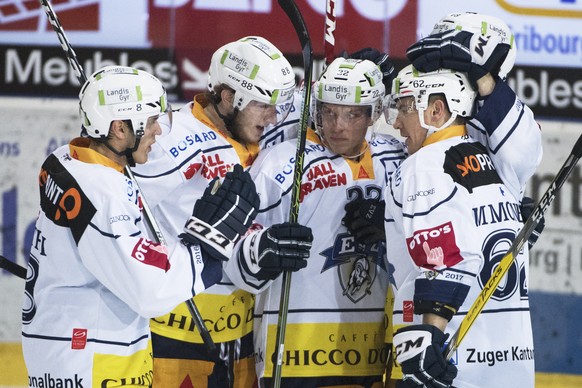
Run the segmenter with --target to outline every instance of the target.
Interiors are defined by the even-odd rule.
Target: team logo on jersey
[[[377,276],[379,268],[392,276],[392,270],[389,272],[386,267],[386,250],[384,242],[369,244],[364,244],[356,242],[354,237],[348,233],[343,233],[336,236],[333,246],[323,250],[320,254],[326,258],[321,272],[336,267],[340,284],[343,290],[342,294],[353,302],[356,303],[366,296],[371,294],[371,288]]]
[[[478,143],[462,143],[452,147],[445,152],[444,171],[457,183],[465,187],[471,194],[475,188],[492,184],[501,184],[502,182],[484,146]]]
[[[453,266],[463,260],[457,245],[453,226],[450,221],[429,229],[418,230],[413,233],[412,237],[406,239],[408,251],[416,265],[423,268],[431,270],[439,270]]]

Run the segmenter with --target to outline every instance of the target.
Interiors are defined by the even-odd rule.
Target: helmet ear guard
[[[84,84],[79,95],[79,109],[82,120],[83,134],[92,138],[107,138],[111,123],[116,120],[130,121],[132,129],[138,139],[144,134],[147,122],[149,118],[168,112],[169,106],[165,89],[161,82],[154,76],[144,71],[129,67],[121,66],[107,66],[93,73]]]
[[[382,79],[382,73],[379,67],[373,62],[368,60],[350,59],[339,57],[334,60],[314,84],[311,105],[311,110],[316,128],[320,132],[322,125],[321,108],[324,103],[351,106],[367,106],[371,127],[382,114],[382,105],[385,89]]]
[[[435,25],[431,33],[432,34],[443,32],[456,29],[471,32],[474,34],[486,35],[497,35],[501,38],[502,42],[510,45],[510,49],[507,55],[499,65],[497,74],[501,79],[505,80],[515,64],[517,50],[513,33],[507,24],[497,17],[471,12],[459,12],[449,14],[439,20]]]
[[[252,101],[276,106],[278,122],[283,121],[292,107],[295,89],[295,75],[291,65],[279,50],[271,43],[262,37],[254,36],[249,36],[222,46],[213,54],[209,71],[208,86],[210,93],[215,94],[220,85],[225,85],[234,90],[234,96],[233,107],[241,111]]]

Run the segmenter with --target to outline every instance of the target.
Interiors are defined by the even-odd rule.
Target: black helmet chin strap
[[[214,109],[216,113],[223,121],[226,129],[235,137],[237,136],[236,133],[237,132],[235,128],[234,123],[235,119],[239,112],[238,108],[234,108],[233,112],[226,115],[222,114],[219,109],[216,102],[213,99],[211,102]]]
[[[129,147],[122,151],[119,151],[113,148],[113,147],[109,142],[107,138],[104,138],[102,142],[108,149],[114,153],[119,156],[126,156],[127,164],[131,167],[135,167],[135,161],[133,157],[133,153],[137,151],[143,134],[135,134],[135,142],[133,147]],[[132,131],[133,133],[133,128]]]
[[[128,148],[125,150],[125,154],[127,161],[127,162],[130,167],[134,167],[136,165],[135,161],[133,157],[133,153],[136,151],[139,144],[139,140],[141,139],[136,139],[136,144],[133,149]]]
[[[133,156],[133,154],[137,149],[139,145],[141,138],[136,138],[136,140],[135,144],[133,148],[129,148],[129,147],[122,151],[119,151],[113,148],[110,143],[106,140],[102,142],[108,149],[114,153],[119,156],[125,156],[128,164],[131,168],[135,166],[135,162]]]

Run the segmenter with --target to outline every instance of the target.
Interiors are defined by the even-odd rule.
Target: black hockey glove
[[[281,224],[277,224],[262,230],[246,238],[239,251],[239,259],[244,271],[259,280],[272,280],[279,276],[283,271],[290,271],[294,272],[306,267],[313,239],[311,228],[299,224],[286,222]]]
[[[529,197],[524,197],[521,202],[520,209],[523,221],[525,223],[532,213],[535,208],[535,203],[533,199]],[[542,232],[545,227],[545,217],[542,217],[534,229],[532,233],[528,239],[528,246],[531,251],[534,245],[537,241]]]
[[[386,95],[390,94],[392,82],[396,75],[393,63],[389,59],[389,55],[378,50],[373,48],[364,48],[349,55],[349,58],[358,59],[364,59],[369,60],[377,64],[382,72],[383,76],[383,83],[385,87],[385,91]]]
[[[241,165],[235,165],[232,171],[227,173],[222,183],[217,178],[211,182],[200,199],[195,202],[192,216],[187,221],[183,232],[179,237],[186,243],[199,243],[206,252],[214,258],[227,261],[231,256],[234,245],[241,236],[245,234],[253,222],[260,204],[260,200],[256,190],[255,185],[248,172],[244,171]]]
[[[407,50],[407,56],[417,70],[424,72],[434,71],[440,68],[446,68],[467,73],[469,79],[475,87],[476,81],[488,73],[496,76],[502,63],[510,49],[510,44],[502,43],[502,39],[499,35],[487,36],[460,30],[453,30],[434,34],[422,39],[410,46]]]
[[[350,233],[355,237],[358,242],[367,243],[373,243],[385,239],[385,227],[384,220],[385,202],[374,199],[358,199],[348,203],[345,207],[346,214],[342,220],[342,222],[347,228]]]
[[[446,360],[442,349],[448,336],[435,326],[431,325],[413,325],[399,329],[395,334],[393,340],[395,348],[395,355],[398,362],[401,366],[404,380],[396,385],[400,388],[425,387],[430,388],[442,388],[451,387],[453,381],[457,374],[457,368],[450,362]]]

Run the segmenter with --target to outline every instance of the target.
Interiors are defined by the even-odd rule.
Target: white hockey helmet
[[[209,72],[208,88],[212,94],[219,85],[225,84],[235,91],[233,106],[239,110],[243,110],[251,100],[276,106],[277,112],[277,120],[282,121],[287,115],[292,106],[295,88],[295,74],[289,62],[275,46],[264,38],[256,36],[249,36],[227,44],[218,49],[212,56]]]
[[[321,108],[324,103],[353,106],[369,106],[369,115],[372,126],[382,113],[382,104],[385,92],[385,87],[382,81],[382,72],[378,66],[370,60],[350,59],[339,57],[334,60],[325,70],[313,86],[312,107],[316,129],[320,132],[322,125]]]
[[[510,45],[510,49],[506,57],[500,66],[498,74],[501,79],[505,80],[508,74],[514,66],[517,51],[514,36],[508,25],[499,18],[472,12],[461,12],[448,14],[437,22],[432,30],[431,34],[443,32],[455,29],[463,30],[484,35],[496,34],[502,39],[502,43],[506,43]]]
[[[448,69],[440,69],[433,72],[423,73],[415,69],[412,65],[408,65],[399,72],[393,83],[392,94],[386,97],[385,105],[385,114],[388,124],[393,124],[397,116],[396,103],[400,98],[413,97],[414,105],[417,110],[422,127],[429,130],[429,134],[448,126],[458,117],[471,118],[477,93],[471,85],[465,73],[455,71]],[[430,95],[442,94],[445,98],[452,117],[440,128],[429,127],[424,120],[424,111],[428,107]]]
[[[92,74],[84,84],[79,94],[80,102],[80,112],[83,122],[83,131],[91,138],[104,138],[108,136],[110,125],[113,120],[130,120],[137,139],[143,136],[148,118],[170,111],[165,89],[161,82],[155,77],[147,72],[130,67],[122,66],[106,66]]]

